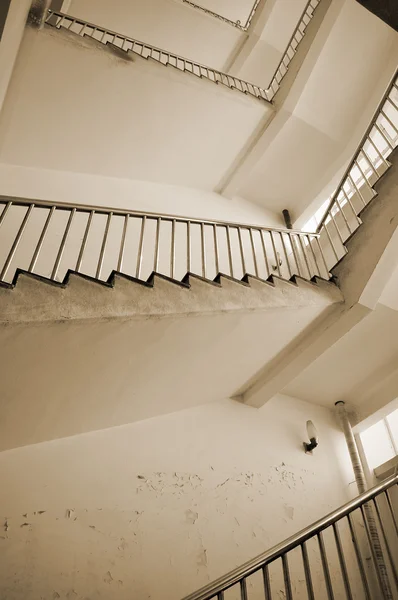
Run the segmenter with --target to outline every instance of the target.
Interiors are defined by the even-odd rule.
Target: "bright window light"
[[[389,430],[390,436],[391,436],[395,451],[395,454],[398,454],[398,409],[395,410],[395,411],[389,414],[386,418],[387,423]]]
[[[372,470],[393,458],[396,454],[392,440],[384,418],[361,433],[360,436],[363,447],[369,467]]]

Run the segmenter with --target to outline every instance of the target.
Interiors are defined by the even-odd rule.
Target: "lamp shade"
[[[317,431],[312,421],[310,420],[308,420],[306,424],[307,432],[308,436],[310,440],[315,439],[317,442],[318,440],[318,436]]]

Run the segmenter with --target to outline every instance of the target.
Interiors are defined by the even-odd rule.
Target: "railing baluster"
[[[321,272],[315,253],[313,248],[311,236],[309,235],[305,235],[304,238],[307,238],[308,244],[309,249],[310,247],[311,252],[314,262],[315,267],[317,271],[318,272],[313,274],[321,276]]]
[[[266,565],[268,564],[264,565],[262,569],[263,577],[265,600],[272,600],[272,595],[270,581],[268,565]]]
[[[4,280],[6,276],[11,263],[15,253],[19,245],[20,241],[25,229],[35,205],[31,204],[27,210],[18,231],[6,260],[0,274],[0,281]]]
[[[287,554],[283,554],[282,557],[283,575],[284,579],[285,591],[285,596],[286,600],[293,600],[292,588],[291,585],[289,567]]]
[[[359,188],[356,184],[350,173],[347,177],[347,181],[350,181],[352,185],[355,189],[364,206],[366,206],[366,202],[362,193]]]
[[[83,256],[86,246],[90,228],[93,217],[95,213],[95,211],[90,211],[87,222],[84,235],[81,246],[76,265],[76,271],[79,272],[81,267]]]
[[[344,242],[340,231],[335,219],[335,217],[333,214],[333,210],[332,208],[329,214],[336,230],[338,237],[342,245],[344,245]]]
[[[243,276],[246,274],[246,265],[244,255],[243,242],[242,244],[241,228],[239,227],[237,227],[238,236],[240,252],[241,256],[241,260]]]
[[[255,272],[256,277],[260,276],[259,275],[258,265],[257,260],[254,242],[252,227],[249,230],[251,245],[253,255],[253,259]]]
[[[118,261],[117,266],[117,271],[120,272],[122,271],[123,265],[125,246],[127,229],[128,229],[129,218],[129,214],[125,214],[122,235],[120,248]]]
[[[377,123],[375,121],[374,126],[385,141],[391,150],[395,149],[394,148],[390,141],[388,140],[386,136],[381,129]]]
[[[112,218],[113,212],[110,212],[107,217],[105,229],[102,243],[101,247],[100,254],[97,266],[95,278],[100,279],[101,277],[101,272],[103,264],[105,251],[108,237],[111,220]]]
[[[317,245],[325,268],[326,274],[326,278],[328,278],[329,274],[329,270],[327,265],[323,250],[321,246],[320,241],[318,237],[314,238],[316,239]]]
[[[307,552],[306,541],[301,544],[302,557],[303,561],[304,570],[308,600],[315,600],[314,592],[313,587],[310,566],[308,556],[308,550]]]
[[[366,576],[365,568],[363,563],[359,545],[353,522],[352,523],[352,518],[350,514],[348,514],[347,517],[349,525],[351,537],[353,544],[358,566],[360,573],[361,578],[364,591],[365,592],[366,600],[371,600],[371,597],[369,585]]]
[[[227,242],[228,255],[229,261],[230,273],[231,277],[234,277],[233,263],[232,256],[231,242],[230,235],[230,229],[228,225],[226,226]]]
[[[2,212],[0,216],[0,226],[1,226],[12,204],[12,203],[10,200],[5,206],[5,207]]]
[[[295,243],[295,235],[290,233],[288,234],[292,249],[297,269],[297,275],[301,276],[301,267],[297,253],[297,251]]]
[[[153,269],[156,274],[158,272],[159,258],[159,247],[160,233],[161,219],[159,216],[156,221],[156,227],[155,242],[154,261],[154,265]]]
[[[328,562],[325,549],[323,537],[322,532],[318,532],[317,536],[320,552],[323,571],[325,579],[326,588],[327,592],[328,600],[334,600],[334,596]]]
[[[217,229],[217,225],[214,224],[213,227],[214,248],[215,254],[215,266],[216,276],[219,272],[219,250],[218,246]]]
[[[346,596],[348,600],[352,600],[353,598],[350,585],[348,573],[341,541],[340,534],[337,523],[333,523],[333,529],[337,551],[340,565],[341,572],[343,580]]]
[[[278,272],[279,277],[281,277],[280,260],[278,252],[277,253],[274,237],[272,229],[270,232],[271,241],[274,255],[275,260],[276,268]]]
[[[329,241],[337,262],[339,261],[339,258],[333,242],[331,238],[330,234],[327,227],[327,222],[325,221],[324,225],[324,229],[327,235]]]
[[[288,271],[289,279],[292,277],[292,273],[289,262],[287,250],[282,232],[279,232],[280,237],[282,246],[284,253],[285,258]]]
[[[28,271],[31,272],[33,271],[40,253],[51,219],[55,210],[55,206],[52,206],[48,213],[45,223],[40,236],[33,255],[32,259],[28,268]]]
[[[265,241],[264,236],[264,230],[260,229],[262,230],[259,230],[260,234],[263,252],[265,264],[267,279],[270,275],[270,271],[267,254]]]
[[[191,271],[191,223],[189,220],[187,223],[187,272],[190,273]]]
[[[139,242],[137,259],[136,272],[136,278],[138,279],[140,278],[142,263],[143,245],[145,229],[146,221],[146,216],[141,217],[141,228]]]
[[[240,592],[241,600],[248,600],[248,597],[246,580],[245,578],[240,581]]]
[[[60,246],[54,265],[50,278],[55,280],[57,275],[58,270],[63,254],[70,229],[76,210],[74,207],[70,212],[69,218],[66,227]]]
[[[204,229],[204,225],[205,224],[201,223],[201,245],[202,265],[202,276],[206,278],[206,257],[205,242]]]
[[[308,271],[309,279],[311,279],[312,275],[308,260],[307,253],[305,248],[305,244],[303,242],[303,236],[299,234],[298,236],[300,245],[301,247],[304,258],[305,263]]]
[[[171,278],[174,278],[175,266],[175,230],[176,222],[174,218],[172,221],[171,241],[170,258],[170,274]]]

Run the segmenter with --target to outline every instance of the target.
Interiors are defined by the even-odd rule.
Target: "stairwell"
[[[346,500],[348,476],[339,458],[332,465],[336,486],[327,478],[329,455],[344,454],[326,409],[315,411],[329,437],[320,456],[295,458],[300,437],[287,443],[290,466],[283,461],[278,439],[311,409],[279,394],[293,378],[371,310],[395,262],[397,220],[395,150],[398,143],[398,88],[395,74],[316,231],[284,228],[278,224],[254,223],[118,207],[113,197],[109,205],[95,204],[95,195],[83,202],[21,197],[3,191],[0,201],[0,338],[3,393],[0,424],[0,470],[8,484],[0,494],[7,509],[0,541],[6,550],[5,567],[0,567],[0,599],[128,597],[174,599],[247,559],[248,548],[271,546],[282,538],[272,526],[273,513],[263,514],[264,497],[276,490],[271,502],[284,533],[297,531],[296,518],[304,526]],[[47,11],[42,30],[26,29],[10,89],[10,98],[18,92],[18,103],[6,102],[0,117],[0,158],[7,174],[16,168],[78,173],[190,187],[211,193],[226,182],[240,155],[249,155],[280,110],[275,94],[292,88],[288,70],[298,65],[297,50],[319,2],[307,3],[269,86],[264,87],[65,13]],[[375,507],[390,579],[397,585],[396,544],[397,476],[190,596],[185,600],[235,600],[381,598],[384,592],[363,512],[371,501]],[[210,501],[216,519],[231,518],[218,546],[204,509]],[[147,473],[139,470],[141,430],[163,442],[148,449]],[[212,453],[217,434],[231,417],[233,435],[220,434],[236,464],[224,462],[223,444]],[[264,8],[261,1],[250,14],[247,29],[223,22],[241,35],[255,26]],[[15,467],[28,474],[31,447],[33,474],[26,483],[9,477]],[[251,448],[250,429],[256,444],[268,456],[267,471]],[[116,470],[110,510],[101,483],[110,480]],[[82,479],[82,493],[67,490],[67,477]],[[23,565],[19,560],[35,535],[33,555]],[[309,519],[308,505],[314,501],[313,494],[326,493]],[[138,566],[127,577],[121,565],[127,557]],[[156,577],[150,575],[155,554],[163,556]],[[242,445],[236,444],[240,421],[247,422]],[[168,554],[172,530],[177,531],[176,554]],[[267,413],[270,417],[269,440],[261,441]],[[91,448],[80,466],[78,456],[81,443]],[[189,561],[187,573],[179,578],[174,567]],[[278,406],[287,411],[272,433]],[[57,460],[67,464],[65,481],[57,471]],[[245,502],[253,503],[253,514],[262,528],[253,524]],[[267,402],[262,418],[252,414]],[[239,518],[251,525],[242,534]],[[186,10],[203,12],[203,7],[188,6]],[[24,491],[14,507],[18,486]],[[69,540],[61,551],[56,540]],[[34,477],[39,480],[39,492],[34,493]],[[95,479],[101,481],[97,503]],[[247,470],[253,459],[259,471]],[[102,459],[108,476],[101,478]],[[185,557],[184,543],[194,552]],[[64,560],[76,564],[69,572]],[[154,119],[144,121],[149,109]]]

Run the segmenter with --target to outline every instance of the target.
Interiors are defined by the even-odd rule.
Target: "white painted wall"
[[[211,82],[141,58],[128,59],[124,52],[111,53],[108,48],[92,40],[85,40],[68,32],[47,28],[39,32],[27,28],[0,121],[0,162],[30,167],[153,181],[212,190],[256,132],[272,114],[272,108],[268,104]]]
[[[176,600],[273,545],[347,501],[352,494],[353,476],[343,438],[329,410],[279,395],[259,411],[229,400],[126,426],[0,453],[0,486],[1,528],[0,597],[15,600],[36,600],[40,598],[107,599]],[[313,419],[319,433],[320,446],[312,456],[303,453],[306,419]],[[303,574],[297,556],[290,561],[295,597],[300,600],[306,598]],[[309,546],[317,599],[326,598],[319,571],[319,558]],[[337,598],[344,596],[334,554],[331,558],[333,581]],[[259,576],[249,582],[250,599],[256,600],[260,582]],[[280,573],[271,568],[274,582],[283,589]]]
[[[111,4],[105,0],[72,0],[68,13],[72,15],[120,33],[128,35],[136,39],[176,53],[222,71],[230,55],[245,36],[240,30],[191,7],[179,0],[136,0],[132,2],[125,0],[114,0]]]

